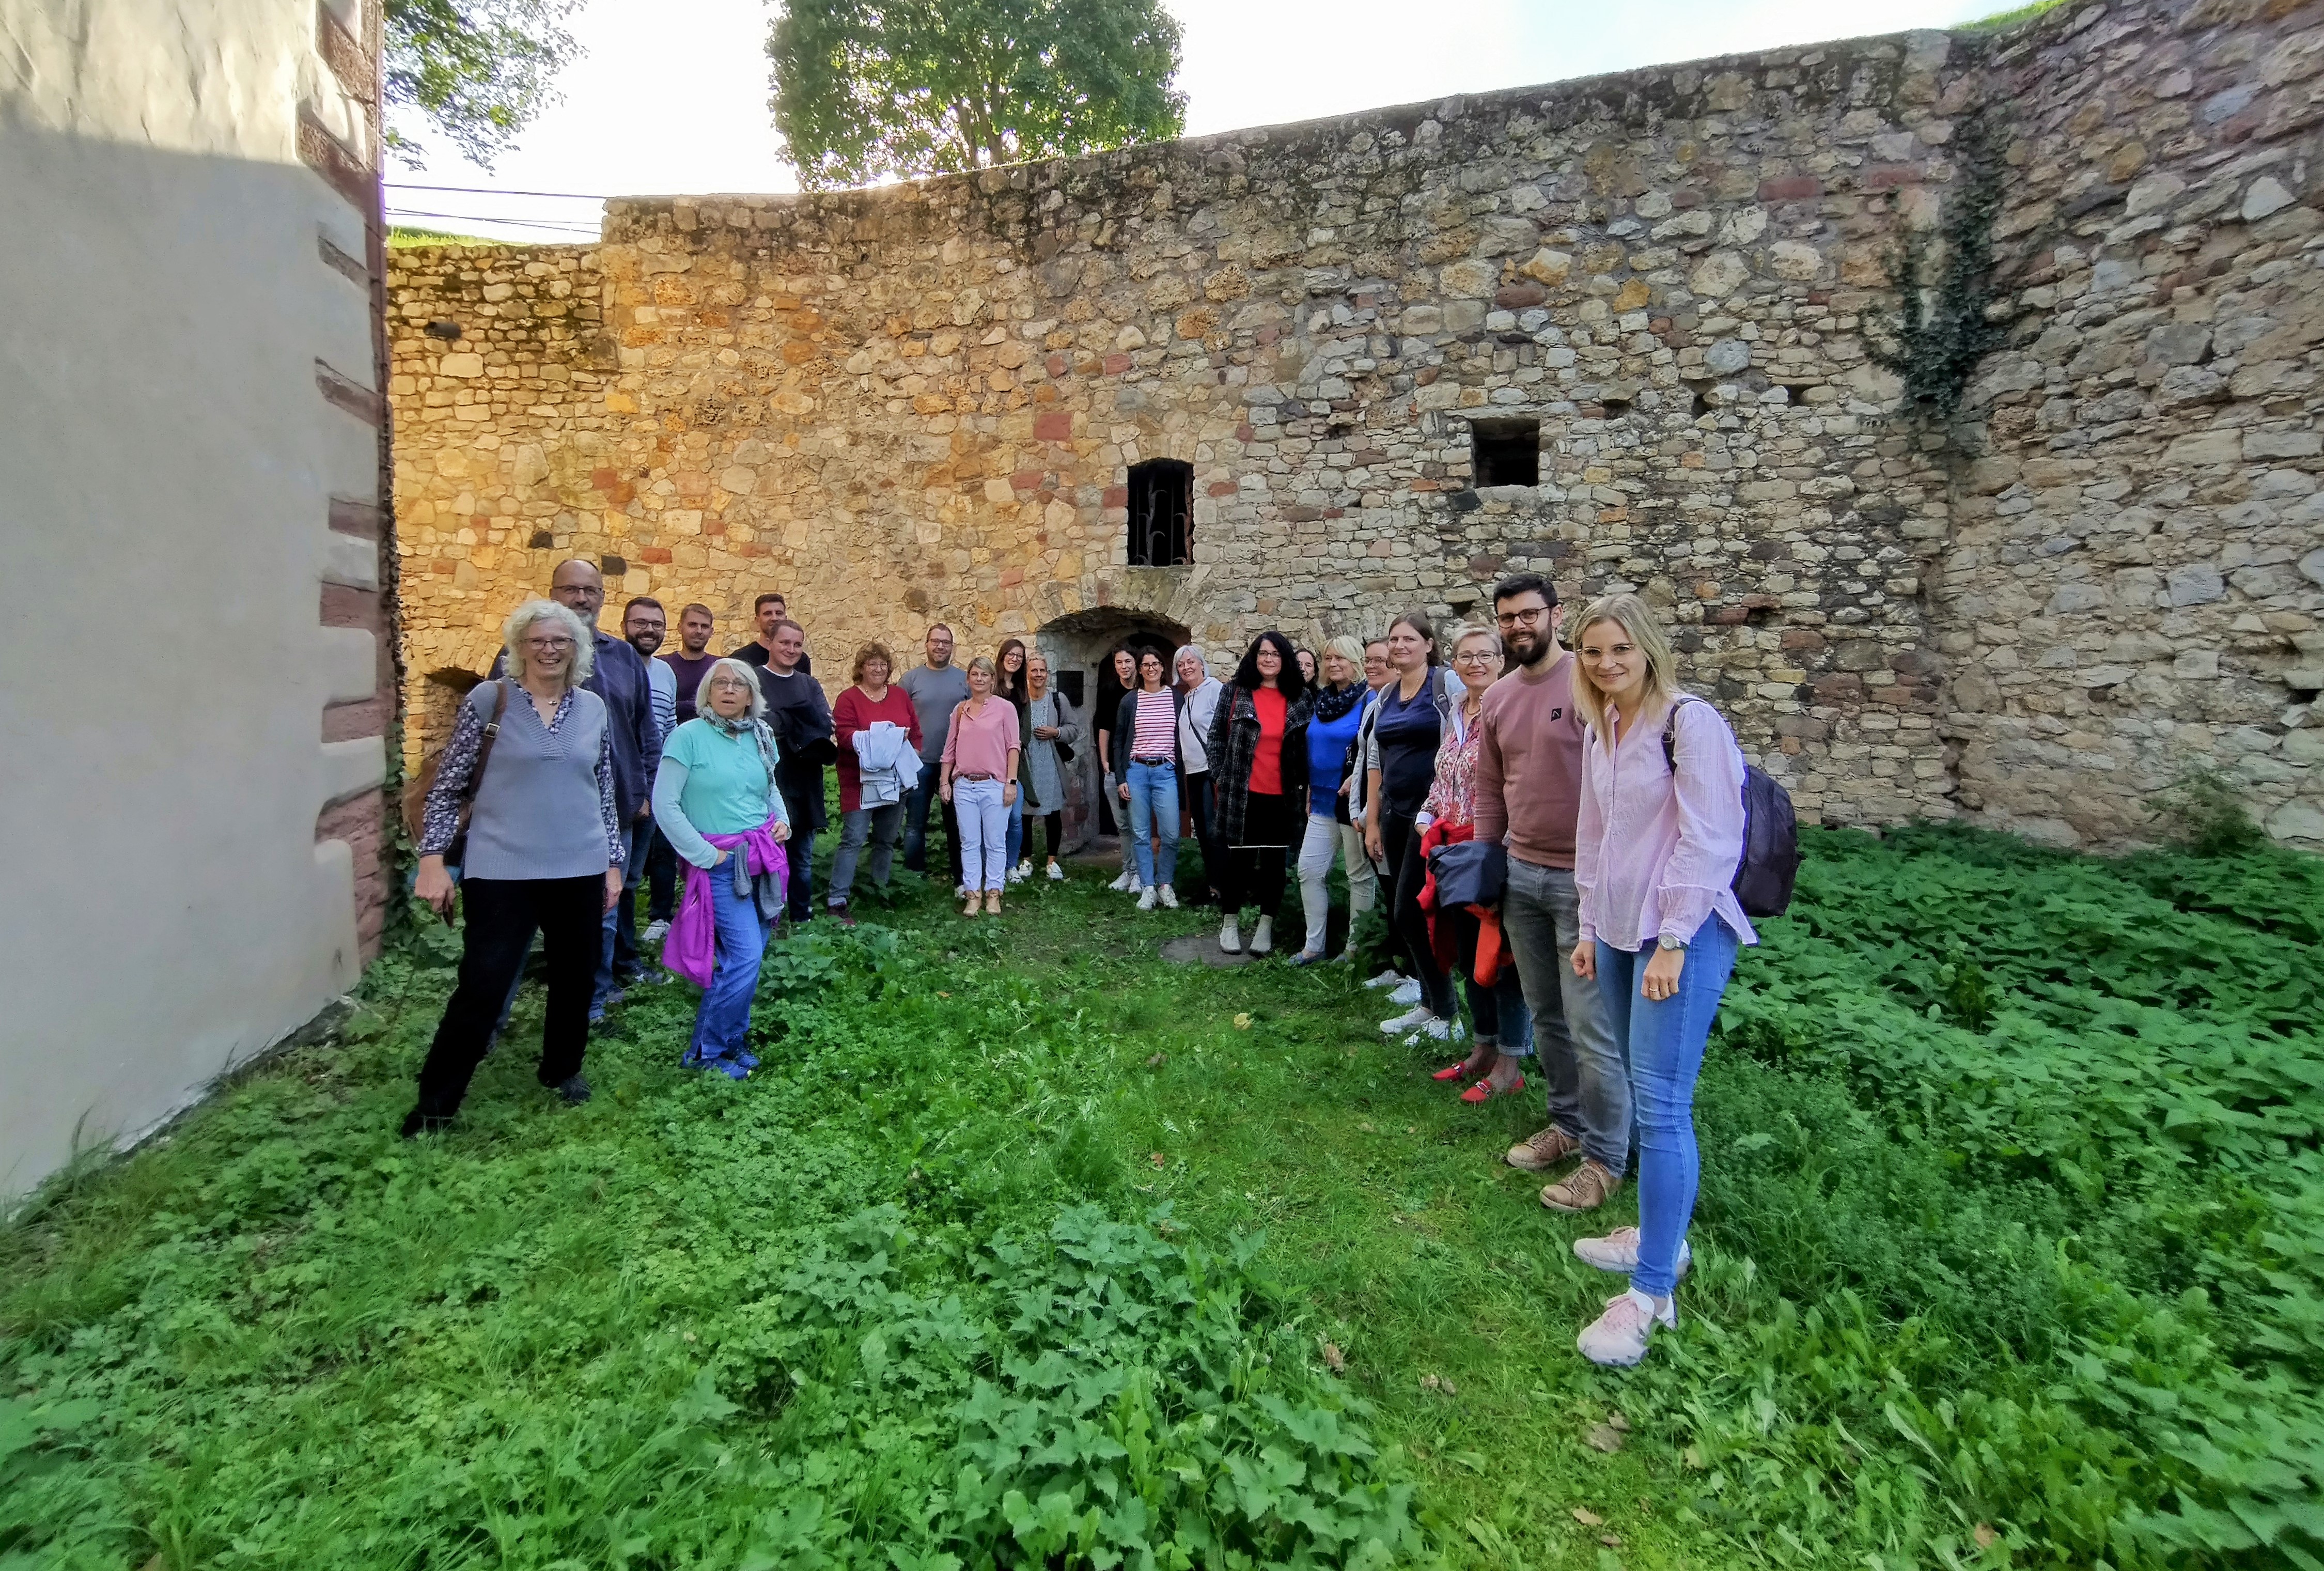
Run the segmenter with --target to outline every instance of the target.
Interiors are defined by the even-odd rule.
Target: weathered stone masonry
[[[2065,841],[2135,836],[2144,796],[2196,757],[2235,769],[2279,836],[2324,841],[2309,708],[2323,584],[2310,347],[2323,335],[2308,144],[2324,8],[2098,5],[1997,42],[1920,34],[1712,62],[841,195],[614,201],[601,245],[398,252],[392,318],[405,653],[416,673],[482,670],[501,615],[567,554],[608,559],[611,592],[707,602],[736,639],[759,589],[784,588],[833,673],[867,636],[907,649],[940,616],[973,648],[1156,621],[1222,649],[1272,624],[1305,638],[1377,626],[1408,603],[1457,614],[1510,567],[1553,572],[1567,594],[1636,585],[1678,622],[1688,670],[1812,817],[1865,823],[1960,812]],[[1980,106],[2002,111],[2012,141],[1997,251],[2015,323],[1948,431],[1897,415],[1897,384],[1867,352],[1903,236],[1933,232],[1960,181],[1954,132]],[[1126,567],[1126,469],[1153,457],[1194,466],[1192,566]],[[1472,488],[1471,420],[1538,420],[1540,485]]]

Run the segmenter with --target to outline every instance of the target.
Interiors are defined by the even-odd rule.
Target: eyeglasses
[[[1497,613],[1497,622],[1503,626],[1536,624],[1547,617],[1550,607],[1538,606],[1510,612]]]
[[[522,641],[525,647],[542,652],[568,651],[576,647],[575,641],[567,637],[529,637]]]
[[[728,690],[748,691],[752,684],[738,679],[728,677],[723,677],[713,679],[709,685],[712,691]]]
[[[1468,663],[1485,664],[1499,658],[1496,652],[1484,651],[1465,651],[1456,654],[1454,658],[1457,663]]]

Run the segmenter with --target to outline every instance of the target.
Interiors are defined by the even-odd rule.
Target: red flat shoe
[[[1461,1100],[1470,1104],[1480,1104],[1496,1095],[1506,1095],[1523,1091],[1525,1083],[1523,1076],[1519,1075],[1509,1086],[1496,1093],[1489,1078],[1480,1080],[1462,1094]]]
[[[1469,1072],[1467,1064],[1465,1060],[1447,1067],[1433,1073],[1432,1077],[1433,1081],[1443,1082],[1462,1078]]]

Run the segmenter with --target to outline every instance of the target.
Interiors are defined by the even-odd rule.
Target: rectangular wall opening
[[[1540,426],[1537,418],[1479,420],[1472,421],[1472,486],[1479,487],[1510,485],[1535,486],[1539,485],[1540,457]]]
[[[1192,464],[1164,457],[1130,466],[1128,472],[1128,565],[1135,567],[1178,567],[1191,564]]]

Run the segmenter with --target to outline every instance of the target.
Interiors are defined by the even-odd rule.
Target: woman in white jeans
[[[1323,681],[1315,695],[1315,710],[1307,730],[1309,769],[1307,818],[1296,864],[1305,921],[1304,944],[1290,964],[1311,965],[1324,957],[1330,904],[1327,881],[1336,853],[1343,858],[1349,887],[1351,923],[1373,907],[1377,884],[1375,870],[1362,846],[1360,831],[1350,822],[1349,789],[1355,771],[1351,758],[1370,692],[1360,679],[1364,649],[1358,640],[1343,634],[1328,642],[1319,661]]]
[[[953,710],[943,751],[939,796],[954,805],[963,837],[963,875],[967,893],[963,917],[1001,913],[1001,894],[1006,876],[1006,839],[1010,807],[1016,799],[1021,742],[1015,707],[995,694],[995,666],[989,657],[977,657],[966,669],[970,696]]]

